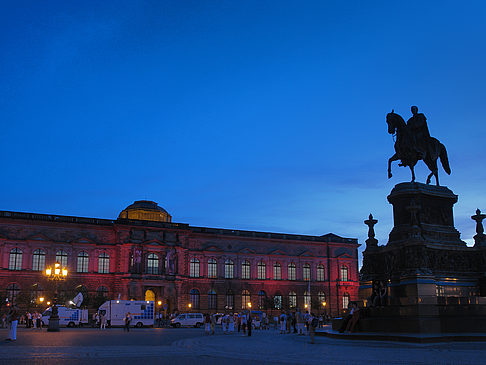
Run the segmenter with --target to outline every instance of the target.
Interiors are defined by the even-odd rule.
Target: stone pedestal
[[[390,233],[387,246],[368,246],[363,255],[363,266],[360,272],[360,298],[366,305],[361,326],[363,330],[372,331],[431,333],[465,331],[485,331],[486,313],[485,298],[480,298],[480,283],[486,268],[486,249],[479,247],[467,247],[466,243],[460,239],[460,233],[454,228],[453,206],[457,201],[457,196],[446,187],[431,186],[418,183],[405,183],[396,185],[388,197],[389,202],[393,205],[394,226]]]

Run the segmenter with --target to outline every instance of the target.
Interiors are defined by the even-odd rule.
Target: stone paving
[[[293,335],[281,335],[276,331],[254,331],[252,338],[239,335],[223,335],[219,329],[215,336],[205,336],[202,329],[152,329],[134,330],[127,334],[117,329],[102,331],[94,329],[65,329],[62,333],[32,332],[21,328],[18,337],[18,342],[0,342],[0,364],[7,364],[111,364],[145,363],[192,364],[230,364],[235,365],[252,363],[259,364],[396,364],[477,364],[486,363],[486,344],[482,342],[458,343],[421,344],[333,339],[322,337],[316,337],[316,344],[310,344],[309,337]],[[6,331],[0,329],[0,336],[5,337]]]

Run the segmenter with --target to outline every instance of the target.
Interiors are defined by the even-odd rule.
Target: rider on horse
[[[407,126],[413,146],[409,146],[415,149],[419,155],[419,159],[423,159],[426,155],[428,151],[428,147],[430,143],[430,135],[426,121],[426,117],[422,113],[418,113],[418,106],[412,106],[411,111],[413,115],[407,122]]]

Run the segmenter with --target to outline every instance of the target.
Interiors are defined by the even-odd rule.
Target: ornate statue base
[[[484,332],[486,327],[486,294],[483,290],[486,267],[486,246],[468,247],[460,238],[460,234],[454,227],[453,212],[452,208],[458,197],[448,188],[414,183],[403,183],[396,185],[387,199],[393,206],[394,226],[389,236],[389,243],[385,246],[378,246],[375,240],[367,240],[367,246],[363,256],[363,266],[360,272],[360,298],[366,306],[360,324],[360,330],[372,332],[401,332],[424,333],[461,332]]]

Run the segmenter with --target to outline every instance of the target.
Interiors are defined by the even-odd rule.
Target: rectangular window
[[[266,267],[265,263],[261,262],[258,265],[258,279],[261,280],[265,280],[266,278]]]

